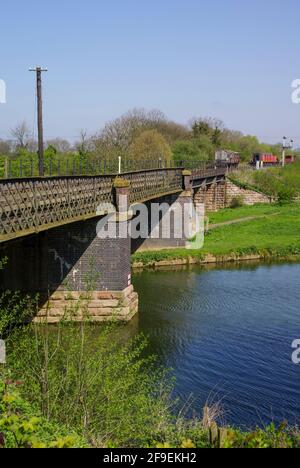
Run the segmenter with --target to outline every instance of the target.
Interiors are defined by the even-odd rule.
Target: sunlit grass
[[[264,205],[234,209],[228,209],[209,215],[210,223],[220,223],[249,217],[258,218],[236,224],[221,226],[207,233],[203,249],[197,250],[178,249],[153,252],[141,252],[133,255],[133,262],[140,262],[146,265],[161,261],[166,261],[180,259],[186,259],[190,257],[197,258],[202,261],[208,254],[218,257],[234,254],[239,256],[255,254],[268,257],[287,257],[295,255],[300,255],[300,204],[292,204],[283,206],[276,205],[268,206]]]

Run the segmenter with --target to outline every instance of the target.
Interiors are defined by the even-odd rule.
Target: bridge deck
[[[65,224],[98,216],[106,211],[115,201],[113,185],[115,175],[99,176],[76,176],[33,178],[0,180],[0,242],[3,242],[53,228]],[[183,183],[182,168],[172,168],[141,171],[123,174],[122,177],[130,182],[130,204],[136,203],[160,197],[172,193],[180,193],[183,189]],[[206,183],[210,183],[218,177],[224,177],[227,172],[226,168],[203,167],[192,171],[192,183],[195,188]]]

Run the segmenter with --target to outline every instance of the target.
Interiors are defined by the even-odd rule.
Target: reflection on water
[[[221,400],[226,413],[226,419],[229,423],[249,426],[287,419],[291,423],[300,422],[300,366],[295,366],[291,360],[291,342],[300,336],[300,264],[244,265],[205,269],[200,267],[166,271],[145,271],[134,275],[134,285],[140,296],[140,316],[129,326],[128,333],[133,334],[140,330],[150,337],[150,353],[157,354],[162,364],[173,369],[177,379],[176,392],[184,401],[192,392],[195,399],[193,410],[199,413],[211,393]]]

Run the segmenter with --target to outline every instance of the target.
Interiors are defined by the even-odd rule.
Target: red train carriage
[[[257,153],[253,155],[253,159],[252,163],[256,165],[259,163],[265,165],[275,165],[279,163],[278,157],[272,154],[266,153]]]
[[[296,159],[297,158],[293,155],[286,155],[285,158],[285,163],[287,164],[291,164],[295,163]]]

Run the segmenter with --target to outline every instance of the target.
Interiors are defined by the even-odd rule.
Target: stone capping
[[[186,190],[182,192],[178,195],[178,198],[190,198],[192,203],[193,200],[192,198],[193,196],[193,190]]]
[[[186,177],[192,176],[192,172],[189,170],[183,170],[182,175]]]
[[[127,180],[120,177],[117,177],[114,181],[114,188],[119,189],[126,188],[130,188],[130,182]]]

